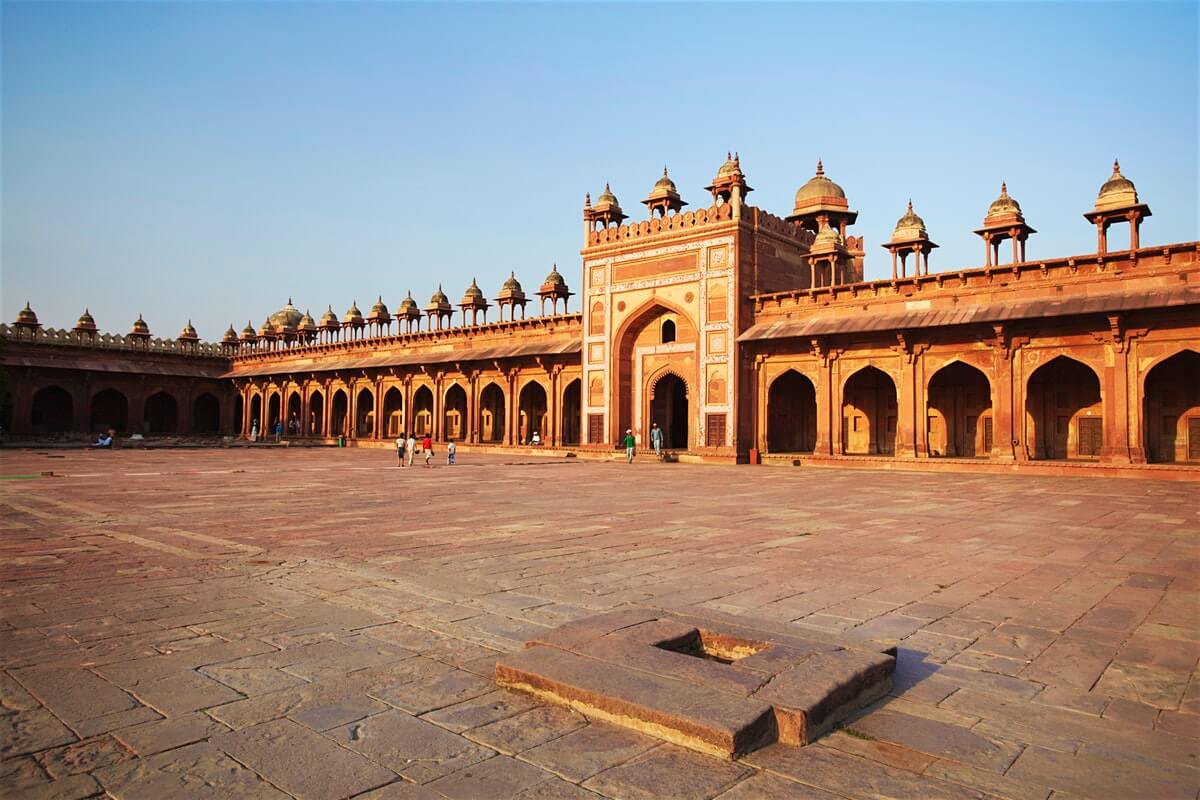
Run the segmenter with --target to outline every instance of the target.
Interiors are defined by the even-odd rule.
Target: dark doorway
[[[356,427],[355,436],[359,438],[374,438],[374,398],[372,392],[365,388],[358,393],[356,403]]]
[[[789,370],[775,380],[768,391],[768,407],[767,448],[770,453],[811,452],[815,451],[816,435],[816,398],[815,387],[809,378],[793,370]]]
[[[178,409],[176,399],[165,391],[159,391],[147,398],[145,402],[144,419],[145,429],[148,434],[165,434],[178,432]]]
[[[195,398],[193,403],[192,420],[193,432],[199,434],[217,434],[220,429],[220,404],[217,398],[209,393],[203,393]]]
[[[1157,364],[1146,377],[1143,408],[1146,454],[1148,460],[1154,462],[1200,462],[1200,352],[1185,350]]]
[[[1034,459],[1097,458],[1101,453],[1103,431],[1100,385],[1095,372],[1083,363],[1065,356],[1059,356],[1037,369],[1027,384],[1027,409],[1033,428],[1031,439]]]
[[[894,454],[898,411],[896,387],[891,377],[877,368],[868,366],[855,373],[844,385],[842,430],[843,454]]]
[[[989,426],[991,405],[990,386],[986,377],[979,369],[961,362],[954,362],[938,370],[930,382],[928,392],[927,439],[929,455],[952,457],[989,457],[992,446]]]
[[[276,423],[281,421],[281,395],[277,392],[270,395],[267,407],[267,432],[273,437]]]
[[[240,391],[234,398],[233,430],[239,433],[242,431],[242,427],[244,423],[244,400]]]
[[[444,420],[443,439],[447,441],[460,441],[466,436],[467,418],[467,398],[466,393],[462,386],[455,384],[447,390],[444,400]]]
[[[524,387],[520,393],[519,402],[520,424],[520,442],[528,444],[536,430],[540,440],[544,442],[546,438],[545,423],[547,407],[547,396],[545,390],[539,383],[531,382]]]
[[[298,392],[294,392],[289,395],[287,419],[285,425],[285,434],[289,436],[299,435],[302,431],[300,416],[301,416],[301,397]]]
[[[258,436],[264,435],[262,416],[262,404],[261,395],[257,394],[251,397],[250,406],[250,417],[247,423],[247,436],[256,432]]]
[[[308,407],[309,411],[308,416],[308,426],[307,431],[308,435],[321,436],[324,434],[323,424],[324,418],[324,399],[321,391],[315,391],[309,396]]]
[[[347,432],[346,426],[348,414],[348,397],[344,390],[339,389],[333,394],[332,401],[330,435],[333,437],[344,436]]]
[[[562,407],[562,445],[580,445],[581,421],[581,380],[575,379],[568,384],[563,394]]]
[[[400,390],[394,386],[385,391],[383,406],[385,433],[388,437],[398,437],[405,433],[403,407],[403,396]]]
[[[498,443],[503,442],[505,431],[505,400],[503,392],[496,383],[489,383],[480,394],[480,432],[481,442]]]
[[[432,428],[434,396],[429,386],[420,386],[413,395],[414,419],[414,435],[421,437],[427,435],[432,436],[433,432]]]
[[[680,378],[672,373],[666,373],[654,384],[651,402],[651,422],[657,422],[664,434],[664,449],[689,449],[688,391],[687,384]],[[649,425],[644,440],[649,445]]]
[[[111,428],[120,432],[128,431],[128,402],[126,396],[118,390],[110,388],[97,393],[92,399],[90,418],[90,429],[95,432],[105,431]]]
[[[34,433],[56,433],[71,431],[73,423],[73,400],[67,391],[57,386],[48,386],[35,393],[32,400],[31,417],[31,428]]]

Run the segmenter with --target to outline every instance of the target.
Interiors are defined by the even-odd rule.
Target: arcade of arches
[[[91,434],[112,430],[119,434],[168,435],[214,435],[232,429],[237,416],[236,401],[224,384],[188,385],[184,383],[147,390],[140,381],[113,381],[92,387],[73,379],[47,383],[32,391],[28,408],[30,432],[40,435],[84,432]],[[10,413],[16,410],[10,399]]]

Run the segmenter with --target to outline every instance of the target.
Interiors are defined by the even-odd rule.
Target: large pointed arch
[[[487,443],[503,443],[505,433],[506,405],[505,395],[501,386],[494,382],[490,382],[480,391],[479,408],[480,419],[479,424],[480,441]]]
[[[1059,355],[1036,369],[1026,382],[1026,404],[1027,438],[1033,459],[1094,459],[1101,455],[1104,437],[1103,407],[1100,379],[1094,369],[1083,362],[1065,355]]]
[[[993,447],[994,439],[990,381],[981,370],[963,361],[955,359],[938,369],[929,380],[927,393],[928,407],[926,418],[927,449],[930,456],[965,457],[989,457]]]
[[[774,379],[768,388],[767,403],[767,452],[772,453],[812,453],[815,449],[817,430],[816,389],[811,379],[794,369],[789,369]]]
[[[875,366],[867,365],[857,370],[844,381],[842,395],[842,450],[843,454],[872,455],[894,455],[898,416],[896,384],[890,375]]]
[[[1192,349],[1184,349],[1157,362],[1146,373],[1143,383],[1143,422],[1146,457],[1148,461],[1163,463],[1200,463],[1200,353]]]

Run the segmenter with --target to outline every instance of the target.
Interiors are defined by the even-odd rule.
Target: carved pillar
[[[559,433],[561,429],[561,401],[559,395],[559,376],[562,369],[561,365],[555,365],[547,370],[551,389],[549,400],[551,405],[549,411],[548,434],[545,438],[547,447],[557,447],[559,443]]]
[[[382,378],[377,376],[374,383],[375,399],[374,424],[374,438],[378,440],[383,438],[385,433],[384,426],[385,423],[383,409],[383,401]]]
[[[444,441],[444,414],[443,379],[444,375],[441,371],[434,375],[433,410],[432,430],[431,437],[436,441]]]
[[[506,413],[507,421],[505,427],[504,445],[512,446],[516,440],[516,430],[519,420],[519,401],[515,391],[517,372],[514,368],[504,373],[507,381],[508,397],[506,404]]]

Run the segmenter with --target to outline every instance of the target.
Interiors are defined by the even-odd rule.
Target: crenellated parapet
[[[675,213],[642,221],[597,229],[588,232],[588,247],[643,239],[659,235],[695,230],[711,225],[730,221],[733,217],[732,206],[728,204],[722,204],[680,213]]]
[[[80,347],[98,350],[148,352],[158,354],[197,357],[228,357],[233,350],[226,345],[195,340],[164,339],[133,334],[115,334],[52,328],[31,328],[0,323],[0,339],[31,344],[65,347]]]

